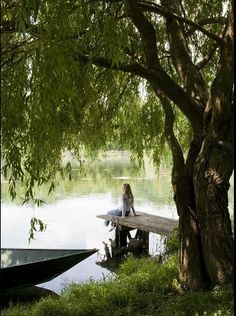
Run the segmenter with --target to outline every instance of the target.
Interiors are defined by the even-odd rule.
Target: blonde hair
[[[124,192],[129,196],[127,197],[131,198],[133,204],[134,198],[131,188],[130,184],[126,183],[124,183],[123,186]]]

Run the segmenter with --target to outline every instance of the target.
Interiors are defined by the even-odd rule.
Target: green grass
[[[205,291],[183,293],[179,291],[177,261],[176,256],[172,255],[165,263],[159,264],[151,258],[136,259],[130,255],[119,268],[116,278],[101,282],[91,281],[87,283],[71,285],[64,290],[61,296],[57,298],[53,297],[45,298],[33,304],[12,306],[1,312],[3,316],[89,316],[127,316],[125,315],[135,316],[144,315],[149,316],[153,315],[164,316],[233,316],[233,290],[229,287],[216,287],[213,291],[203,292]]]

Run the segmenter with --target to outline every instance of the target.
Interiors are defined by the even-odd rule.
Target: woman
[[[107,214],[117,216],[124,217],[129,215],[130,214],[130,210],[132,210],[134,215],[136,216],[137,215],[134,208],[133,204],[134,202],[134,198],[131,190],[131,186],[127,183],[123,184],[123,192],[121,200],[121,204],[118,208],[107,212]],[[109,225],[109,221],[106,220],[105,223],[106,227],[107,226]]]

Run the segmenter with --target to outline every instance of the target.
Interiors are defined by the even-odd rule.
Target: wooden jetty
[[[112,256],[122,253],[123,250],[132,247],[138,248],[144,251],[144,253],[148,253],[149,247],[149,234],[150,232],[154,233],[168,237],[172,236],[175,228],[179,225],[177,220],[167,218],[142,212],[136,212],[137,216],[131,214],[125,218],[106,214],[102,215],[97,215],[98,218],[112,222],[116,227],[115,236],[115,240],[111,244]],[[137,231],[134,238],[132,238],[129,231],[137,228]]]

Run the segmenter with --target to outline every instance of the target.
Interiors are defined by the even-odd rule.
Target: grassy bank
[[[211,291],[189,292],[183,293],[178,286],[178,276],[176,255],[172,255],[164,264],[158,264],[155,260],[148,258],[136,259],[132,257],[128,257],[120,267],[116,279],[110,280],[103,282],[95,282],[91,281],[83,284],[69,286],[59,298],[45,298],[34,304],[13,306],[3,311],[1,315],[6,316],[93,316],[122,316],[129,315],[134,316],[139,315],[182,316],[201,316],[199,315],[229,316],[233,316],[233,292],[231,288],[225,287],[218,287]]]

